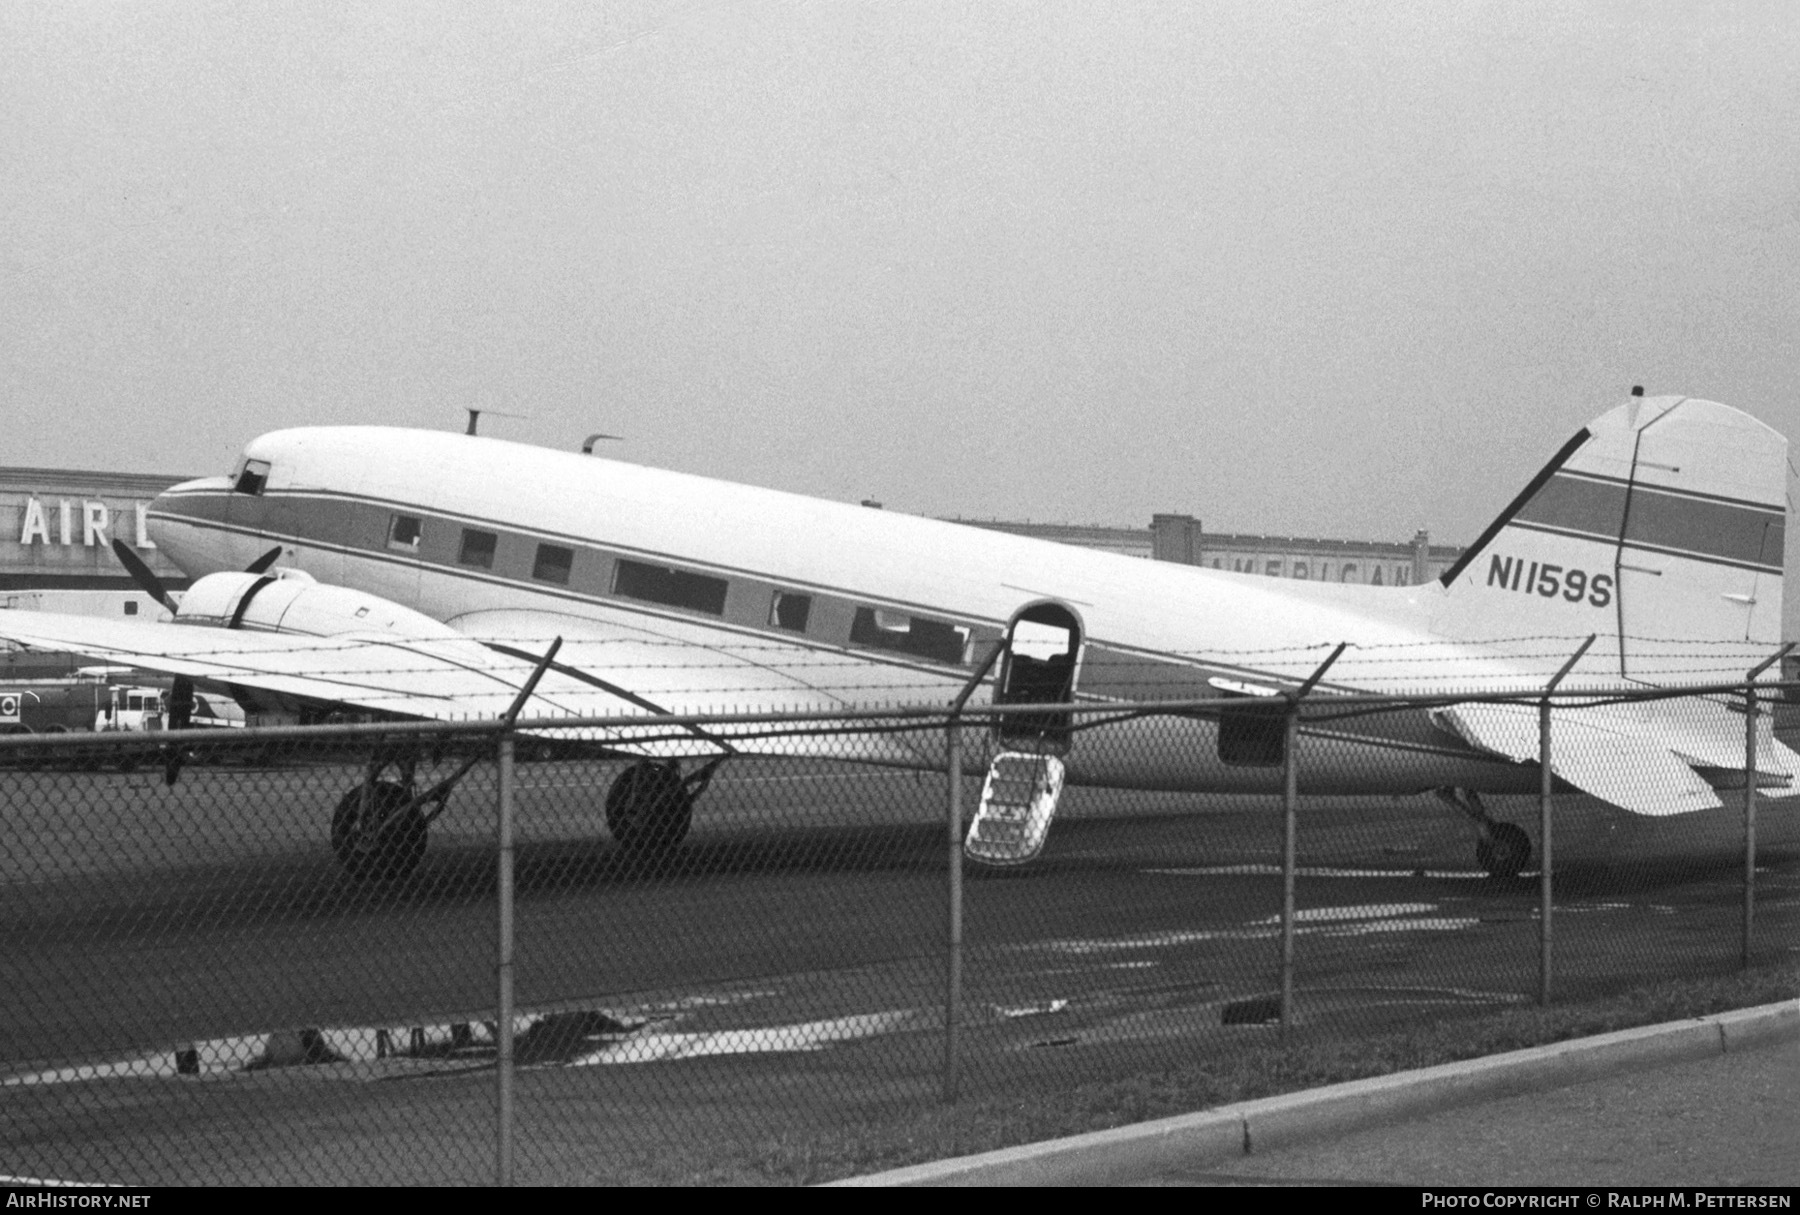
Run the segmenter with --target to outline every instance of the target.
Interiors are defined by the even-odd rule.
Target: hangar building
[[[1398,542],[1304,538],[1237,533],[1206,533],[1196,517],[1179,514],[1156,514],[1148,528],[1138,528],[959,519],[955,521],[979,527],[1148,558],[1266,576],[1386,585],[1410,585],[1436,578],[1461,555],[1462,547],[1431,544],[1428,533],[1421,529],[1410,541]]]
[[[38,468],[0,468],[0,606],[152,617],[161,609],[130,578],[109,548],[114,537],[130,545],[172,590],[184,589],[188,582],[180,570],[158,553],[148,535],[145,513],[154,496],[188,477]]]

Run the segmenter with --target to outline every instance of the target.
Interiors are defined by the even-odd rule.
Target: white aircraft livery
[[[1150,561],[477,436],[377,427],[300,428],[269,433],[248,444],[233,474],[175,485],[148,510],[150,537],[195,582],[178,604],[123,544],[119,557],[173,612],[167,624],[0,612],[0,637],[29,648],[71,652],[176,676],[169,724],[183,726],[195,685],[224,691],[257,720],[310,720],[331,710],[435,721],[503,716],[537,673],[523,717],[668,716],[768,710],[812,713],[947,702],[998,659],[976,700],[1012,704],[1183,702],[1151,732],[1136,718],[1080,728],[1043,707],[1002,720],[967,854],[993,864],[1022,863],[1040,850],[1063,783],[1199,792],[1279,789],[1285,757],[1282,694],[1410,693],[1440,697],[1440,707],[1305,723],[1299,745],[1307,793],[1437,792],[1476,819],[1483,865],[1516,874],[1530,858],[1525,833],[1483,812],[1479,795],[1537,788],[1537,707],[1442,697],[1539,690],[1570,663],[1561,687],[1595,694],[1595,702],[1554,708],[1557,779],[1637,816],[1667,816],[1721,807],[1715,788],[1745,765],[1742,697],[1606,704],[1602,693],[1737,682],[1776,653],[1781,616],[1787,441],[1745,413],[1704,399],[1633,397],[1572,437],[1440,580],[1399,588],[1284,580]],[[606,797],[608,825],[622,844],[654,852],[680,842],[707,778],[730,755],[795,746],[780,739],[729,743],[697,725],[636,742],[629,730],[586,731],[631,757]],[[332,833],[345,864],[392,876],[417,862],[428,821],[407,767],[404,782],[370,780],[344,796]],[[872,733],[846,740],[847,759],[941,768],[937,739]],[[1765,731],[1757,747],[1758,782],[1771,797],[1799,793],[1800,758]]]

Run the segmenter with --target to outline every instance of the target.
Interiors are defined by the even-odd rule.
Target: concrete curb
[[[1800,1035],[1800,999],[1618,1032],[1231,1105],[1212,1110],[835,1181],[832,1186],[995,1186],[1101,1184],[1167,1168],[1199,1166],[1493,1098],[1564,1086],[1632,1069],[1742,1051],[1761,1044]]]

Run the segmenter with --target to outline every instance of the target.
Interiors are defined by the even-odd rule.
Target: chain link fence
[[[1050,1101],[1084,1083],[1153,1074],[1280,1036],[1356,1036],[1540,1001],[1586,999],[1661,978],[1793,960],[1800,876],[1800,818],[1769,780],[1771,731],[1786,727],[1766,685],[1680,697],[1401,698],[1322,695],[1168,704],[853,713],[831,721],[754,715],[543,726],[355,726],[0,738],[0,1111],[6,1176],[125,1184],[659,1182],[740,1176],[745,1162],[959,1100]],[[1489,756],[1480,794],[1435,781],[1456,723],[1517,739],[1520,757]],[[1691,793],[1695,812],[1629,815],[1542,773],[1538,747],[1583,784]],[[1687,747],[1678,773],[1627,742],[1633,721]],[[1203,769],[1222,793],[1182,793]]]

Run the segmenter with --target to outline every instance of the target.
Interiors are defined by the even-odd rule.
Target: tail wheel
[[[368,788],[358,784],[345,793],[334,811],[331,829],[332,849],[340,862],[353,877],[392,880],[404,877],[414,870],[424,856],[429,827],[419,807],[409,805],[413,795],[410,789],[396,782],[381,781]]]
[[[653,857],[663,855],[677,847],[686,837],[692,822],[693,798],[675,762],[657,763],[646,761],[629,766],[615,779],[606,796],[605,813],[608,830],[621,847],[632,853]]]
[[[1492,877],[1498,879],[1514,879],[1521,874],[1531,859],[1532,849],[1529,837],[1523,829],[1514,824],[1495,822],[1478,842],[1476,852],[1478,863]]]

